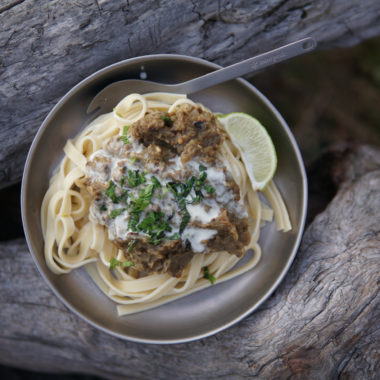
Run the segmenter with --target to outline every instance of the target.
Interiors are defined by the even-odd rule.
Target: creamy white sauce
[[[237,214],[242,218],[248,215],[242,201],[237,202],[233,191],[226,186],[226,176],[225,167],[219,163],[216,167],[211,167],[206,164],[195,159],[190,160],[187,164],[182,164],[181,157],[177,156],[161,166],[156,166],[148,162],[145,167],[139,160],[134,160],[124,154],[120,157],[124,143],[117,141],[113,141],[110,147],[116,155],[102,149],[94,153],[90,158],[91,161],[96,157],[107,159],[109,170],[104,171],[104,163],[96,162],[94,169],[87,166],[87,176],[93,179],[104,182],[106,189],[110,180],[114,181],[118,187],[114,192],[119,197],[126,189],[134,198],[138,198],[142,188],[152,183],[152,176],[159,180],[162,187],[154,190],[154,194],[149,205],[140,215],[140,222],[152,211],[160,211],[165,214],[165,218],[173,230],[165,233],[167,237],[179,231],[182,218],[177,201],[172,193],[166,189],[166,184],[173,181],[185,183],[192,176],[199,177],[201,173],[199,169],[200,165],[206,166],[207,179],[205,184],[215,189],[215,193],[209,194],[204,188],[202,191],[204,198],[199,204],[187,204],[187,209],[190,215],[190,223],[195,221],[202,224],[207,224],[219,216],[224,209]],[[130,217],[127,205],[116,204],[108,197],[103,197],[100,203],[91,204],[90,217],[108,227],[109,236],[111,240],[119,239],[126,240],[129,233],[137,234],[128,229],[128,221]],[[188,226],[184,230],[181,237],[184,243],[188,240],[194,252],[203,252],[207,249],[205,242],[215,236],[217,230]],[[127,182],[123,187],[120,183],[121,178],[128,174],[128,170],[143,172],[145,173],[146,182],[135,188],[129,188]],[[132,146],[131,155],[143,152],[143,146],[135,141],[131,141]],[[109,218],[110,212],[120,208],[127,209],[113,219]],[[99,208],[102,204],[108,209],[102,212]],[[147,236],[142,232],[138,233],[142,236]],[[187,176],[183,176],[187,170]]]
[[[102,150],[94,153],[90,156],[90,159],[95,166],[94,168],[90,167],[87,167],[88,175],[90,177],[94,178],[98,180],[103,181],[107,180],[109,174],[112,169],[113,162],[112,158],[108,153],[108,152]],[[105,166],[107,166],[109,170],[104,170]],[[102,162],[98,160],[103,160],[106,162]]]
[[[176,157],[168,162],[169,164],[168,169],[169,171],[172,170],[176,171],[177,170],[183,169],[183,165],[180,156],[176,156]]]
[[[131,142],[132,150],[132,151],[136,153],[137,154],[141,153],[143,150],[143,145],[138,143],[137,141],[133,141]]]
[[[206,248],[206,242],[216,235],[217,231],[217,230],[201,228],[189,227],[188,227],[184,230],[183,234],[183,238],[187,239],[191,243],[192,249],[195,252],[203,252]]]
[[[129,231],[128,230],[128,218],[125,212],[115,218],[114,221],[114,233],[115,237],[118,237],[122,239],[126,239]],[[110,230],[111,234],[113,231],[111,232]]]
[[[221,168],[208,167],[207,170],[207,179],[211,182],[226,183],[225,180],[225,175],[223,169]]]
[[[221,211],[221,207],[220,206],[212,207],[208,210],[206,210],[206,207],[202,204],[197,204],[193,205],[189,204],[188,206],[187,204],[187,209],[189,212],[191,219],[191,221],[198,221],[204,224],[210,223],[212,219],[216,218],[220,215]]]

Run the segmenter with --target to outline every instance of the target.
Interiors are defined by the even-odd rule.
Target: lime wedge
[[[267,183],[273,178],[277,164],[277,157],[273,143],[268,133],[258,120],[247,114],[238,112],[218,117],[224,127],[232,142],[239,151],[245,166],[252,185],[255,190],[263,190]]]

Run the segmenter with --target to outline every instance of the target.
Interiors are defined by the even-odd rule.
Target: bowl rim
[[[164,59],[179,60],[202,65],[207,68],[214,69],[222,68],[222,66],[201,58],[178,54],[153,54],[151,55],[143,55],[122,60],[101,68],[88,76],[75,85],[61,97],[49,112],[38,129],[27,154],[22,177],[21,190],[21,214],[23,227],[28,248],[33,260],[37,267],[39,272],[55,295],[59,298],[68,309],[94,327],[114,337],[139,343],[154,344],[174,344],[190,342],[205,338],[213,335],[228,328],[237,323],[259,308],[273,293],[283,280],[290,268],[298,251],[304,231],[306,221],[308,198],[308,187],[306,171],[300,150],[296,141],[288,125],[280,113],[268,99],[265,95],[260,92],[256,87],[243,78],[238,78],[234,79],[250,89],[266,106],[279,122],[286,132],[294,151],[299,166],[302,179],[302,184],[303,200],[301,210],[301,219],[299,231],[294,243],[292,252],[286,264],[278,277],[262,298],[247,310],[223,325],[210,330],[205,333],[196,334],[189,338],[168,339],[162,340],[131,337],[114,331],[101,325],[95,321],[89,319],[74,307],[66,300],[49,280],[45,274],[37,259],[37,255],[34,251],[27,221],[27,215],[26,205],[28,182],[31,180],[29,174],[32,161],[37,149],[40,140],[45,130],[55,115],[71,96],[91,82],[95,80],[99,77],[125,65],[136,63],[142,63],[148,60],[160,60]]]

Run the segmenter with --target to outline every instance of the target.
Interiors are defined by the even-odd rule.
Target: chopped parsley
[[[121,208],[113,210],[110,212],[110,217],[111,219],[115,219],[118,216],[124,211],[127,209],[124,208]]]
[[[127,125],[123,127],[123,134],[120,138],[126,145],[130,143],[130,142],[127,136],[127,133],[130,127],[131,126]]]
[[[179,230],[180,235],[186,227],[190,220],[190,215],[187,209],[186,204],[185,198],[182,198],[178,200],[179,207],[182,214],[182,218]]]
[[[207,177],[206,167],[200,164],[199,168],[200,174],[198,178],[193,176],[185,183],[171,182],[167,183],[166,187],[172,192],[176,199],[179,206],[182,218],[179,230],[180,235],[186,227],[190,220],[190,215],[187,209],[186,204],[192,204],[196,203],[201,202],[203,198],[202,189],[203,188],[209,193],[211,194],[215,192],[214,188],[210,186],[205,184]],[[193,189],[195,193],[195,197],[191,192]],[[190,199],[187,197],[190,196]]]
[[[180,234],[177,232],[175,233],[167,238],[167,239],[172,240],[178,240],[180,238]]]
[[[131,261],[120,261],[114,258],[111,258],[110,263],[110,268],[111,270],[117,267],[118,266],[120,266],[124,268],[134,266],[134,263]]]
[[[202,190],[212,195],[216,190],[211,186],[205,184],[207,177],[207,169],[204,165],[199,165],[199,177],[193,176],[183,182],[169,182],[164,185],[154,176],[151,177],[151,183],[146,184],[147,180],[146,173],[139,170],[128,170],[125,176],[121,178],[119,186],[126,186],[132,188],[136,188],[143,184],[146,185],[139,188],[139,193],[135,194],[120,187],[111,180],[105,194],[111,199],[113,203],[118,203],[123,200],[125,204],[124,208],[118,208],[111,211],[109,217],[114,219],[127,209],[129,210],[128,230],[138,233],[143,233],[147,235],[148,242],[155,245],[168,240],[178,240],[190,221],[191,217],[186,204],[192,204],[203,200]],[[167,217],[163,212],[157,211],[149,211],[145,213],[143,212],[151,203],[155,189],[160,189],[159,194],[156,196],[161,199],[163,194],[165,194],[169,191],[173,193],[182,218],[179,227],[178,231],[169,235],[172,231],[172,227],[169,223],[173,215]],[[137,242],[137,238],[129,242],[127,249],[129,253]],[[124,130],[125,137],[129,127],[125,125]],[[215,281],[214,276],[208,275],[210,280]],[[107,209],[104,205],[99,208],[104,211]],[[118,196],[122,190],[126,190]],[[205,269],[205,273],[209,271]]]
[[[202,269],[204,269],[204,273],[203,278],[208,279],[212,285],[213,284],[214,284],[216,280],[216,278],[212,275],[209,273],[209,270],[207,266],[206,266]]]
[[[150,203],[153,194],[154,186],[153,184],[150,184],[141,190],[139,197],[134,203],[133,207],[132,212],[140,212],[144,210]]]
[[[207,174],[204,170],[203,172],[201,172],[200,176],[195,180],[194,187],[196,191],[199,191],[204,184],[204,183],[207,178]]]
[[[159,188],[162,187],[161,183],[159,181],[156,177],[152,176],[151,180],[153,185],[154,185],[155,188]]]
[[[115,183],[111,180],[109,182],[109,186],[105,192],[106,195],[111,199],[113,203],[118,203],[118,198],[115,193],[115,189],[116,187]]]
[[[167,184],[167,188],[174,194],[176,198],[186,198],[190,193],[196,180],[196,177],[192,176],[186,183],[170,182]]]
[[[150,211],[144,219],[139,223],[138,219],[139,215],[138,212],[132,215],[136,215],[136,219],[133,221],[135,230],[137,232],[143,232],[149,236],[148,242],[154,245],[157,245],[164,241],[171,240],[177,240],[180,238],[180,234],[177,232],[169,236],[166,236],[166,233],[172,231],[172,227],[170,226],[168,222],[165,218],[165,214],[161,212],[155,211]]]
[[[126,204],[127,200],[127,199],[129,195],[128,191],[124,191],[119,197],[117,197],[118,202],[122,201],[124,198]]]
[[[216,189],[209,185],[205,185],[204,188],[207,192],[211,194],[215,193]]]
[[[164,115],[160,118],[164,121],[165,126],[169,126],[168,127],[172,126],[173,122],[173,120],[168,116]]]
[[[164,215],[164,213],[155,211],[150,211],[152,212],[149,212],[148,216],[144,218],[140,224],[139,223],[138,228],[139,230],[147,233],[151,232],[155,229],[160,228],[160,224]]]
[[[190,192],[194,182],[193,177],[185,184],[181,183],[171,182],[167,184],[168,189],[173,193],[176,199],[180,209],[182,216],[181,225],[180,223],[179,233],[181,234],[189,222],[190,220],[190,215],[187,209],[186,204],[186,197]]]
[[[204,171],[202,171],[200,175],[196,180],[194,184],[194,189],[196,196],[197,197],[193,198],[192,203],[196,203],[201,201],[203,199],[202,188],[207,177],[207,173]]]
[[[161,241],[166,240],[165,233],[166,231],[170,232],[172,229],[168,222],[164,218],[165,214],[161,212],[151,211],[137,226],[137,230],[144,232],[149,235],[149,242],[155,245],[159,244]]]
[[[117,196],[115,192],[116,188],[116,184],[111,180],[109,182],[109,187],[106,189],[105,194],[107,196],[111,199],[113,203],[118,203],[124,199],[125,199],[125,201],[129,194],[128,195],[128,191],[124,191],[120,196]]]
[[[140,217],[140,213],[138,212],[134,212],[132,211],[130,215],[130,217],[128,221],[128,229],[132,231],[137,232],[137,225],[139,221]]]
[[[154,184],[150,184],[141,190],[138,198],[131,201],[131,206],[132,208],[130,212],[130,218],[128,222],[128,227],[131,231],[138,232],[137,225],[139,223],[140,217],[141,212],[149,205],[153,194],[154,188]]]
[[[157,238],[152,238],[148,241],[154,245],[157,245],[164,241],[171,240],[178,240],[180,237],[179,233],[175,233],[172,235],[167,237]]]
[[[133,239],[135,240],[131,240],[128,244],[128,246],[127,251],[130,252],[132,251],[134,247],[138,240],[139,239]]]
[[[103,204],[99,206],[99,210],[102,211],[106,211],[107,209],[107,207]]]
[[[134,188],[146,182],[145,173],[140,173],[140,171],[138,170],[128,170],[128,176],[121,178],[124,179],[123,184],[127,181],[130,187]]]

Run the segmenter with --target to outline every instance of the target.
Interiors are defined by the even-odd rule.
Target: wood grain
[[[305,36],[313,36],[318,40],[320,48],[352,45],[372,36],[380,34],[380,2],[373,0],[352,3],[345,0],[322,0],[318,1],[294,0],[255,1],[241,0],[237,1],[223,0],[207,2],[198,0],[115,0],[111,1],[99,0],[54,1],[46,0],[6,0],[0,4],[0,143],[0,189],[20,180],[27,152],[35,133],[50,109],[73,85],[100,68],[123,59],[141,55],[157,53],[179,53],[203,58],[225,65],[241,60]]]
[[[71,312],[54,296],[37,271],[23,239],[18,239],[0,244],[0,363],[12,366],[52,372],[75,372],[94,374],[111,379],[181,378],[192,379],[239,379],[248,378],[271,379],[376,379],[380,370],[379,350],[380,336],[379,324],[380,312],[379,280],[380,276],[380,150],[366,146],[353,149],[346,146],[330,150],[317,159],[309,169],[311,188],[323,187],[326,182],[335,183],[337,192],[325,210],[317,215],[307,229],[295,261],[286,277],[274,294],[260,309],[236,325],[212,337],[191,343],[163,346],[139,344],[117,339],[94,329]],[[320,168],[328,163],[330,168],[325,171],[321,184]],[[316,194],[311,192],[312,203]]]

